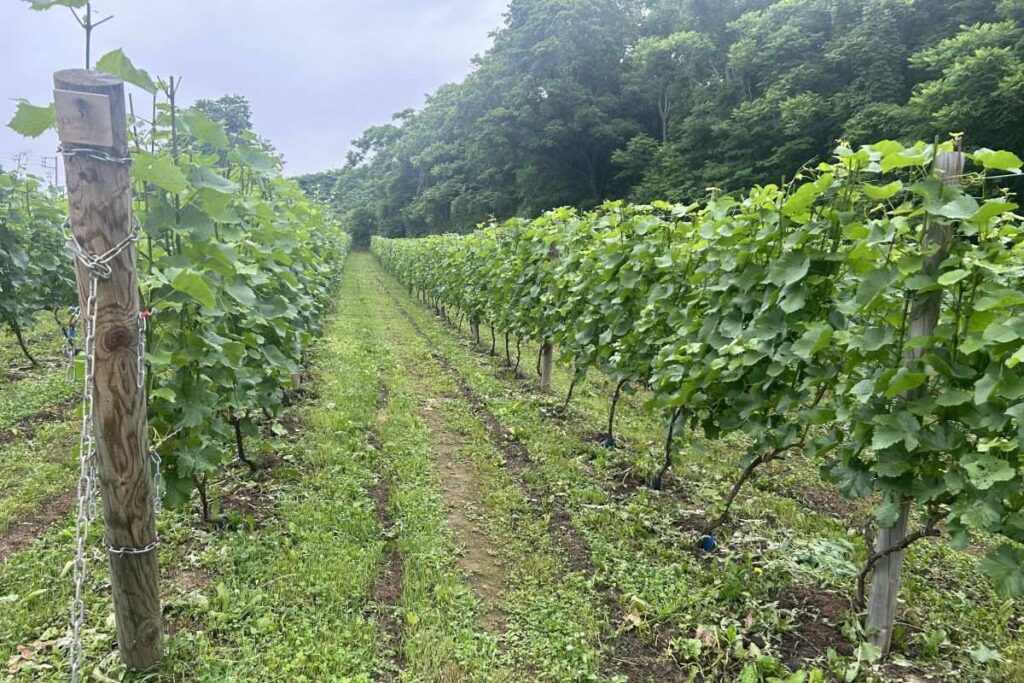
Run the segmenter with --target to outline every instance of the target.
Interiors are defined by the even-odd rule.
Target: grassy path
[[[169,637],[165,664],[138,680],[215,681],[286,680],[295,681],[600,681],[598,649],[606,618],[586,575],[571,571],[565,551],[548,533],[549,521],[502,465],[502,453],[489,442],[486,428],[451,381],[435,366],[430,349],[379,285],[376,265],[365,256],[352,259],[339,297],[340,307],[315,355],[315,399],[295,414],[303,426],[293,441],[278,445],[284,464],[253,479],[240,467],[215,486],[231,521],[225,528],[206,529],[189,510],[168,511],[160,518],[162,586]],[[67,603],[70,587],[63,569],[70,558],[71,528],[65,521],[0,562],[0,660],[9,663],[0,680],[63,680]],[[90,546],[86,656],[97,679],[125,677],[115,655],[106,568],[95,535]]]
[[[568,554],[548,532],[548,520],[504,466],[502,452],[490,441],[486,426],[435,360],[431,348],[386,292],[376,265],[366,257],[355,256],[350,265],[353,275],[374,289],[375,308],[387,331],[381,339],[394,355],[394,370],[389,377],[390,398],[380,432],[383,449],[391,465],[393,515],[400,527],[409,527],[396,538],[406,569],[401,604],[405,616],[404,657],[411,680],[527,680],[566,681],[599,679],[598,648],[607,620],[586,575],[571,571]]]
[[[844,501],[834,490],[814,483],[805,463],[794,462],[765,473],[739,498],[732,520],[719,534],[720,550],[711,555],[694,551],[700,523],[728,488],[738,471],[733,465],[744,445],[736,440],[708,444],[690,440],[682,449],[666,492],[652,492],[644,484],[659,463],[663,424],[634,397],[625,401],[616,424],[623,449],[598,448],[594,436],[603,431],[609,403],[607,383],[597,380],[579,387],[568,419],[554,419],[550,410],[569,387],[569,374],[564,367],[556,371],[555,396],[538,394],[534,379],[516,380],[494,359],[472,349],[468,340],[413,301],[395,281],[385,275],[380,282],[439,358],[531,457],[524,477],[566,512],[586,546],[594,569],[593,582],[606,588],[614,636],[607,644],[604,673],[625,673],[631,681],[696,676],[714,680],[762,680],[801,668],[820,668],[836,677],[860,676],[860,680],[960,676],[982,680],[1024,681],[1024,643],[1015,624],[1021,603],[995,595],[976,568],[976,557],[936,542],[915,547],[908,557],[899,643],[900,665],[877,668],[862,660],[871,653],[856,653],[855,617],[850,608],[852,578],[864,553],[862,530],[865,507]],[[536,350],[524,345],[521,371],[530,376]],[[1005,661],[995,662],[985,656],[986,648],[997,649]]]
[[[337,310],[314,354],[312,397],[290,414],[291,437],[268,443],[280,464],[256,475],[234,467],[213,488],[226,523],[207,529],[190,509],[166,511],[160,518],[162,587],[168,633],[166,662],[155,673],[126,674],[116,659],[106,566],[94,533],[91,547],[85,652],[95,680],[239,682],[261,680],[369,682],[489,682],[808,681],[787,672],[798,667],[823,668],[841,680],[856,662],[850,644],[848,586],[862,543],[844,514],[814,506],[825,494],[789,495],[802,481],[799,468],[765,478],[738,506],[734,521],[721,533],[722,550],[710,555],[693,551],[694,525],[732,475],[728,451],[742,444],[689,445],[666,491],[652,493],[641,482],[657,461],[661,426],[634,395],[623,404],[619,429],[625,448],[608,450],[595,445],[608,405],[603,382],[586,383],[568,416],[552,417],[548,408],[559,400],[536,392],[533,380],[516,379],[413,301],[368,255],[354,254],[348,263]],[[901,647],[906,661],[875,680],[896,680],[916,672],[942,679],[958,668],[962,680],[1022,680],[1015,664],[975,663],[969,651],[984,644],[1012,662],[1021,647],[1014,627],[1017,604],[996,598],[978,578],[968,557],[930,544],[911,554]],[[65,520],[0,561],[0,681],[64,681],[71,528]],[[21,464],[0,460],[0,522],[4,488],[26,475]],[[556,375],[556,391],[567,389],[565,369]]]

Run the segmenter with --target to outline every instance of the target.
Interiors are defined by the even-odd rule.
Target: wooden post
[[[139,321],[140,303],[133,243],[109,261],[110,274],[98,280],[95,327],[94,396],[93,418],[99,487],[101,491],[119,650],[125,664],[134,668],[149,668],[161,660],[163,639],[158,579],[157,543],[150,472],[145,395],[138,378]],[[58,132],[64,152],[70,226],[77,241],[88,254],[103,255],[131,235],[133,223],[129,165],[121,160],[128,156],[123,82],[117,78],[87,70],[67,70],[54,73],[55,97]],[[85,316],[92,272],[79,261],[75,264],[81,309]]]
[[[877,561],[873,569],[869,596],[866,626],[871,642],[882,650],[883,657],[889,653],[905,554],[905,550],[891,553]],[[912,304],[906,342],[932,334],[939,320],[943,294],[941,290],[933,290],[916,296]],[[921,246],[937,248],[933,254],[925,258],[922,270],[925,274],[936,274],[949,253],[953,227],[945,220],[935,220],[928,217]],[[910,500],[902,502],[897,520],[891,527],[879,530],[875,548],[875,552],[883,552],[901,542],[906,536],[912,506]],[[935,160],[934,171],[945,185],[957,185],[964,168],[964,156],[961,152],[940,153]],[[927,352],[928,348],[911,348],[904,354],[908,361],[917,360]],[[922,389],[915,389],[905,395],[903,399],[910,401],[920,397]]]
[[[553,345],[551,341],[545,341],[541,349],[540,372],[540,390],[545,392],[551,390],[552,380],[553,358]],[[553,263],[559,259],[559,252],[556,245],[550,244],[548,251],[548,260]]]
[[[551,388],[552,380],[553,358],[553,344],[550,342],[546,342],[542,345],[541,354],[540,391],[549,391]]]

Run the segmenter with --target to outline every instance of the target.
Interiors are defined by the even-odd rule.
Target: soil
[[[403,663],[402,659],[401,642],[402,630],[397,611],[401,595],[404,570],[403,560],[394,543],[389,542],[386,547],[380,568],[372,589],[373,603],[384,643],[383,649],[389,653],[390,676],[381,680],[397,680],[397,673],[401,671]],[[393,522],[388,509],[390,494],[390,483],[382,477],[369,492],[370,497],[374,503],[375,518],[386,536],[390,536]]]
[[[0,562],[25,547],[70,511],[75,500],[76,492],[73,488],[43,502],[37,510],[19,520],[15,520],[6,530],[0,533]]]
[[[642,683],[683,680],[683,672],[670,657],[663,653],[662,646],[667,647],[671,638],[659,634],[654,642],[635,629],[620,629],[615,639],[613,651],[608,655],[609,663],[616,665],[605,672],[609,675],[625,675],[630,682]]]
[[[783,634],[780,650],[784,661],[792,668],[806,666],[807,662],[826,656],[828,649],[833,647],[840,655],[849,656],[853,654],[853,648],[841,631],[841,625],[850,608],[848,600],[838,595],[813,586],[793,586],[781,592],[777,599],[779,609],[795,610],[798,616],[796,628]]]
[[[252,521],[253,528],[257,529],[261,527],[266,519],[270,517],[274,502],[273,493],[268,485],[258,482],[247,482],[241,486],[224,492],[220,500],[221,509],[222,513],[234,513]]]
[[[171,583],[179,588],[184,592],[200,590],[211,584],[212,580],[212,576],[208,571],[201,569],[186,569],[182,568],[172,573],[169,579]]]
[[[458,563],[467,576],[471,588],[488,609],[482,616],[483,624],[494,633],[505,629],[505,615],[498,607],[505,584],[503,567],[499,557],[500,547],[485,533],[481,532],[472,518],[473,510],[478,508],[482,500],[482,493],[477,470],[473,464],[457,458],[457,451],[466,444],[460,435],[452,432],[436,408],[437,399],[427,399],[417,412],[430,429],[433,438],[432,447],[438,457],[437,461],[448,524],[461,551]]]
[[[509,431],[494,417],[481,398],[465,381],[459,372],[446,357],[434,353],[434,358],[457,384],[460,392],[470,405],[473,412],[485,425],[492,443],[503,455],[505,468],[511,472],[525,495],[534,513],[540,515],[550,514],[549,530],[561,543],[566,552],[570,571],[594,572],[588,545],[573,527],[570,516],[557,498],[552,501],[550,511],[544,510],[537,502],[545,496],[525,483],[524,472],[531,462],[531,458],[525,446],[513,437]]]
[[[836,487],[825,484],[801,483],[796,485],[791,481],[784,484],[773,481],[769,478],[771,487],[780,495],[787,497],[795,501],[807,509],[841,520],[855,520],[864,517],[864,506],[843,496]],[[787,460],[783,460],[778,465],[781,473],[793,472],[796,466]]]

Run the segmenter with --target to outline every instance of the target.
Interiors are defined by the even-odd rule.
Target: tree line
[[[343,212],[358,243],[372,235],[405,236],[468,230],[489,217],[532,216],[557,205],[589,209],[608,199],[681,201],[713,188],[729,191],[790,176],[808,162],[826,159],[837,140],[926,139],[962,131],[974,146],[1024,150],[1024,130],[1019,117],[1024,97],[1024,0],[512,0],[489,50],[474,60],[474,69],[462,82],[445,85],[429,96],[423,109],[397,112],[390,122],[369,127],[353,144],[343,168],[299,179],[306,191],[331,198]]]

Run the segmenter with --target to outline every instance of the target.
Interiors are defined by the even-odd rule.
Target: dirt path
[[[465,443],[463,437],[449,428],[443,417],[438,413],[435,399],[428,399],[420,406],[419,415],[431,430],[445,505],[447,522],[461,551],[458,563],[467,576],[471,587],[487,608],[482,618],[484,625],[494,633],[505,629],[505,616],[499,605],[505,580],[498,545],[481,529],[476,521],[481,515],[482,491],[476,466],[457,455]]]
[[[549,518],[548,533],[557,539],[568,560],[568,570],[593,578],[596,572],[590,547],[572,521],[572,516],[557,496],[552,496],[529,475],[534,459],[528,450],[496,416],[488,406],[487,401],[472,388],[460,371],[448,357],[435,348],[431,355],[439,370],[457,386],[459,394],[471,407],[474,414],[485,426],[490,443],[505,457],[503,464],[535,508],[535,513]],[[607,642],[603,672],[610,677],[623,676],[631,683],[671,679],[681,674],[677,666],[663,656],[662,648],[669,637],[651,639],[643,637],[630,626],[632,613],[614,587],[609,587],[599,595],[613,630]],[[429,344],[433,341],[409,311],[414,302],[398,294],[382,279],[379,284],[388,294],[393,304],[416,334]],[[548,509],[542,510],[535,503],[539,500],[548,500]]]
[[[419,395],[417,414],[430,431],[431,448],[436,457],[436,467],[445,504],[445,517],[459,551],[457,561],[470,586],[485,608],[481,616],[482,625],[493,633],[501,633],[505,628],[506,616],[500,606],[503,591],[506,583],[501,558],[501,547],[482,529],[481,520],[485,514],[483,510],[483,492],[477,467],[460,453],[469,445],[465,436],[451,426],[443,413],[446,403],[459,398],[456,391],[437,392],[431,381],[431,373],[424,371],[424,366],[408,358],[401,358],[404,374],[413,384]],[[401,334],[394,319],[388,327],[392,338]],[[388,297],[397,315],[404,313],[395,300]]]
[[[515,440],[501,437],[502,427],[450,369],[402,304],[416,305],[391,291],[377,262],[355,256],[352,265],[355,277],[370,281],[374,294],[368,296],[383,327],[387,354],[393,354],[394,397],[420,428],[406,422],[403,436],[411,441],[418,431],[427,454],[430,481],[435,485],[444,528],[451,543],[451,553],[443,560],[444,546],[421,558],[415,552],[405,557],[407,582],[424,571],[421,561],[450,563],[474,598],[470,627],[482,635],[473,636],[472,651],[455,642],[462,652],[456,665],[449,661],[435,669],[444,680],[463,681],[606,680],[599,674],[601,639],[607,632],[607,613],[585,567],[585,548],[580,540],[571,551],[564,546],[562,530],[572,530],[567,515],[552,514],[550,497],[529,487],[523,476],[530,468],[529,456]],[[402,675],[411,675],[417,668],[416,624],[406,625],[405,644],[408,660]],[[443,635],[430,646],[430,655],[440,662]],[[393,436],[382,439],[384,450],[402,443]],[[385,459],[409,457],[399,453],[385,453]],[[408,617],[408,586],[402,604]],[[430,587],[435,592],[449,589],[444,584]],[[456,638],[467,643],[465,632]],[[402,485],[396,490],[401,504]],[[391,422],[401,419],[392,412]]]

